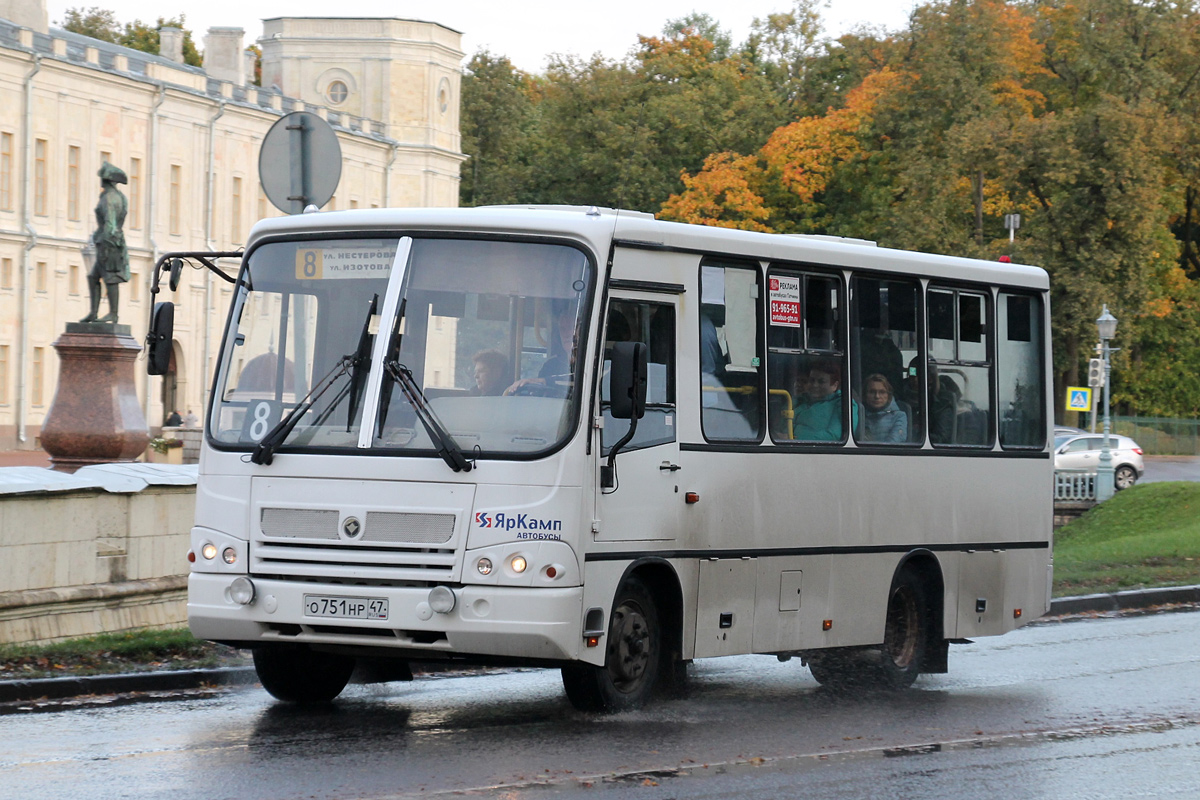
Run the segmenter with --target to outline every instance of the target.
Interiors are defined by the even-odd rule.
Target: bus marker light
[[[513,571],[519,574],[524,572],[527,567],[527,562],[525,558],[519,555],[513,557],[510,563]]]
[[[822,631],[827,631],[831,630],[833,621],[828,619],[823,621],[822,626]]]
[[[215,545],[211,543],[205,543],[202,547],[202,555],[207,560],[213,560],[217,554],[217,549]]]
[[[194,563],[196,559],[195,552],[189,550],[187,555],[187,559],[189,563]]]
[[[1022,609],[1018,608],[1014,610],[1013,615],[1015,620],[1021,618],[1022,614]]]
[[[598,646],[599,642],[599,636],[587,636],[585,642],[586,640],[586,646],[590,648]]]
[[[545,574],[547,578],[553,579],[557,577],[558,572],[555,566],[551,565],[545,569]]]
[[[229,589],[229,597],[236,603],[244,606],[252,603],[255,596],[255,589],[254,585],[250,579],[244,576],[240,576],[231,583]]]
[[[233,565],[237,560],[237,551],[232,547],[226,547],[222,552],[222,559],[226,564]]]
[[[698,492],[687,492],[685,495],[685,503],[690,504],[694,504],[699,502],[700,496]]]
[[[456,597],[453,591],[449,587],[443,586],[437,586],[430,590],[428,597],[428,603],[430,608],[437,613],[443,614],[448,613],[453,610],[456,604]]]
[[[483,557],[478,560],[477,565],[477,571],[482,575],[486,576],[490,574],[493,566],[491,561],[489,558]]]

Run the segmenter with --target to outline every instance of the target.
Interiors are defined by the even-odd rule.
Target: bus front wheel
[[[586,711],[618,711],[639,708],[647,702],[652,694],[661,669],[662,649],[662,633],[657,610],[652,594],[638,578],[629,578],[623,583],[616,596],[605,643],[606,653],[604,666],[576,663],[562,667],[562,680],[569,700],[576,708]]]
[[[303,645],[284,645],[269,645],[256,648],[253,652],[254,665],[261,684],[275,698],[285,702],[306,703],[328,702],[338,696],[348,683],[356,663],[352,657],[315,651]]]
[[[886,614],[883,644],[876,650],[842,652],[830,651],[814,653],[809,658],[810,669],[817,682],[834,689],[882,689],[897,690],[909,687],[919,674],[933,630],[933,622],[923,582],[913,571],[904,570],[893,580]]]

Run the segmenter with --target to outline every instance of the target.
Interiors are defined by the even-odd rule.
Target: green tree
[[[161,54],[161,40],[160,29],[164,27],[174,27],[183,30],[183,55],[185,64],[198,67],[203,66],[203,59],[194,42],[192,32],[187,28],[185,14],[170,19],[159,17],[153,27],[139,20],[125,24],[119,43],[130,48],[153,54]]]
[[[82,8],[67,8],[61,21],[62,29],[78,34],[113,43],[118,43],[122,31],[113,11],[96,7]]]
[[[485,50],[475,54],[470,61],[462,83],[462,106],[461,123],[462,149],[470,158],[463,166],[460,187],[460,203],[466,206],[537,201],[531,191],[533,165],[531,155],[536,138],[537,109],[534,102],[535,84],[529,76],[516,69],[507,58],[493,55]]]

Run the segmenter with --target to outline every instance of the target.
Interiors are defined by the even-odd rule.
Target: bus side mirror
[[[146,339],[147,353],[147,370],[149,375],[165,375],[169,369],[173,338],[173,325],[174,307],[172,302],[158,302],[154,306]]]
[[[641,342],[617,342],[612,345],[610,376],[610,414],[615,419],[641,419],[645,410],[647,387],[648,354],[646,345]]]

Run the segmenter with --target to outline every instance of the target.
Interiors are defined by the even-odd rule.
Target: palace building
[[[246,49],[241,28],[211,28],[203,38],[204,69],[184,65],[182,30],[162,28],[161,55],[153,55],[49,27],[44,0],[0,0],[0,450],[37,449],[39,430],[54,397],[59,366],[53,344],[67,324],[88,314],[89,298],[84,248],[96,226],[93,210],[101,188],[97,172],[105,160],[126,172],[129,210],[124,226],[132,273],[120,294],[120,324],[130,324],[134,338],[143,341],[151,305],[149,289],[153,264],[167,251],[238,250],[256,219],[283,214],[268,201],[258,179],[259,149],[268,130],[283,114],[306,109],[329,121],[343,152],[340,183],[325,210],[398,206],[457,206],[460,163],[459,96],[462,58],[461,33],[436,23],[404,19],[280,18],[264,20],[261,86],[253,85],[255,55]],[[149,378],[140,364],[137,372],[138,392],[148,424],[155,430],[172,410],[202,412],[230,297],[230,286],[205,270],[187,270],[176,293],[163,286],[159,297],[176,303],[175,339],[171,374]]]

